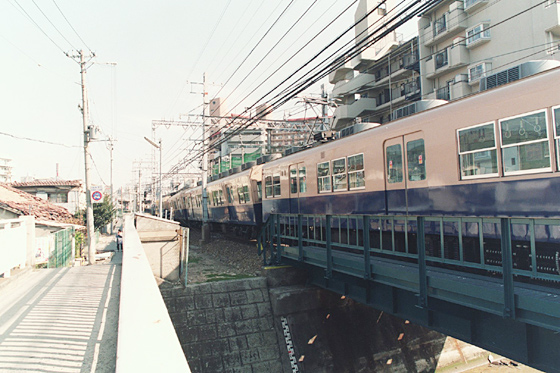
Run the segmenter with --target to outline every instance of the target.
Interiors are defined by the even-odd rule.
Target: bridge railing
[[[457,269],[488,275],[521,279],[525,281],[535,280],[558,283],[560,279],[560,219],[472,217],[357,215],[329,215],[271,214],[258,236],[258,247],[265,263],[279,263],[283,256],[305,262],[304,247],[324,248],[326,253],[325,263],[327,275],[333,270],[332,252],[344,252],[364,255],[363,271],[357,273],[355,269],[337,268],[367,279],[370,275],[369,262],[371,256],[376,256],[420,263],[419,259],[429,265],[448,266]],[[293,258],[288,247],[297,249]]]

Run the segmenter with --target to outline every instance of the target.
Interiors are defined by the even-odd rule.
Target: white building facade
[[[515,67],[531,61],[551,61],[541,65],[545,68],[555,66],[560,56],[558,45],[560,41],[560,2],[553,0],[544,3],[540,0],[507,1],[470,0],[443,0],[426,11],[418,21],[422,99],[436,99],[453,100],[480,91],[480,83],[484,78],[513,68],[511,77],[504,76],[505,82],[515,79]]]

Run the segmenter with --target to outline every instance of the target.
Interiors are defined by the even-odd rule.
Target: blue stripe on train
[[[406,202],[408,198],[408,215],[458,215],[491,217],[498,216],[529,217],[560,217],[560,178],[555,178],[463,184],[451,186],[414,189],[409,189],[406,196],[404,190],[338,194],[333,192],[305,198],[300,196],[299,206],[301,214],[407,214]],[[298,213],[290,208],[290,201],[286,199],[264,199],[263,204],[263,218],[266,219],[271,212],[280,213]]]

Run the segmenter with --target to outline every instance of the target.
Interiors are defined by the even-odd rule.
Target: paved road
[[[109,261],[92,266],[38,270],[30,271],[0,288],[0,372],[114,372],[116,364],[116,350],[121,270],[121,256],[119,252]],[[103,237],[98,246],[110,251],[116,247],[113,237]]]

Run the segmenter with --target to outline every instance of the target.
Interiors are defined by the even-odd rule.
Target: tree
[[[98,230],[107,225],[112,221],[116,213],[116,209],[113,204],[110,197],[107,195],[105,195],[102,202],[93,204],[94,226],[95,230]]]
[[[94,227],[95,230],[99,230],[103,227],[109,224],[116,215],[116,209],[111,200],[109,196],[105,195],[103,201],[100,203],[93,203]],[[85,210],[81,210],[76,212],[74,216],[79,219],[83,222],[85,222]]]

